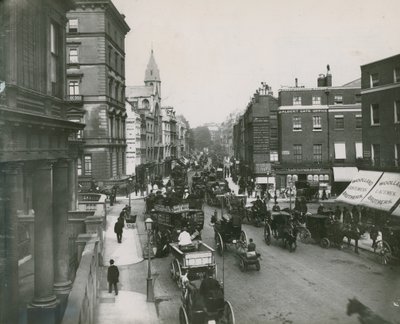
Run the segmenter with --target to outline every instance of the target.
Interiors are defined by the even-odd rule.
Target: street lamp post
[[[132,180],[131,176],[128,180],[128,187],[129,203],[129,213],[131,209],[131,194],[132,184]]]
[[[151,248],[150,235],[152,230],[153,222],[153,221],[150,217],[145,220],[145,227],[147,232],[148,240],[148,265],[147,286],[147,302],[154,302],[154,297],[153,280],[151,272]]]

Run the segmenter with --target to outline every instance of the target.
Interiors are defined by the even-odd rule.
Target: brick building
[[[399,171],[400,164],[399,160],[400,152],[400,54],[361,66],[362,105],[363,117],[362,125],[363,131],[362,140],[363,144],[365,167],[372,169]]]
[[[126,151],[125,128],[126,115],[125,108],[125,37],[130,29],[125,21],[124,16],[118,12],[111,0],[92,1],[88,0],[76,1],[76,8],[68,12],[67,39],[67,65],[68,99],[77,108],[83,108],[84,113],[80,115],[75,111],[74,121],[84,122],[86,126],[82,136],[85,143],[84,152],[78,162],[78,172],[82,181],[87,180],[104,181],[119,180],[123,181],[126,172],[125,159]]]
[[[274,165],[279,161],[278,156],[278,121],[277,117],[278,109],[278,99],[274,97],[269,87],[266,84],[265,87],[257,91],[248,105],[244,113],[238,120],[234,127],[234,137],[235,157],[240,161],[241,175],[245,177],[251,177],[255,179],[256,183],[265,184],[268,182],[272,184],[275,182],[274,177],[271,171]]]
[[[280,165],[276,170],[278,188],[284,188],[294,185],[296,181],[308,182],[315,186],[330,189],[332,184],[337,183],[333,190],[341,191],[344,187],[340,184],[349,182],[355,171],[356,160],[362,157],[361,126],[361,110],[360,81],[356,80],[342,86],[332,86],[332,77],[328,70],[327,75],[319,75],[316,88],[292,87],[280,89],[279,93]]]
[[[34,318],[38,321],[44,310],[50,318],[56,318],[56,310],[59,303],[57,295],[69,291],[71,287],[69,236],[65,229],[68,224],[68,212],[77,208],[76,194],[77,190],[76,162],[79,149],[76,133],[83,129],[84,125],[68,121],[68,103],[64,101],[66,85],[65,78],[65,34],[66,12],[74,6],[73,1],[64,0],[52,1],[43,0],[21,1],[4,0],[0,2],[0,220],[0,323],[19,323],[19,308],[29,296],[19,296],[19,262],[33,256],[34,268],[34,291],[28,314],[28,322]]]

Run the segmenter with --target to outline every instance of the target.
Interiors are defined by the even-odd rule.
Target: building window
[[[313,147],[313,161],[317,163],[321,163],[322,161],[322,144],[314,144]]]
[[[278,157],[278,152],[276,151],[271,151],[270,154],[270,162],[277,162],[279,160]]]
[[[356,159],[363,158],[363,146],[362,142],[357,142],[356,141],[355,146]]]
[[[345,143],[341,142],[343,143],[334,143],[335,157],[336,160],[345,160],[346,158],[346,147]]]
[[[112,47],[110,46],[108,46],[108,54],[109,52],[108,61],[108,65],[111,66],[112,58],[112,52],[113,54]]]
[[[70,96],[80,95],[79,94],[79,81],[75,80],[69,80],[68,83],[68,92]]]
[[[400,123],[400,100],[396,100],[394,103],[394,122],[396,123]]]
[[[77,172],[78,176],[81,176],[82,174],[82,162],[81,158],[78,158],[77,161]]]
[[[91,175],[92,173],[92,157],[89,155],[85,155],[84,158],[84,169],[85,175]]]
[[[395,166],[398,167],[400,166],[399,156],[400,152],[400,144],[396,144],[394,145],[395,153]]]
[[[302,130],[301,117],[299,116],[294,116],[293,119],[293,131],[300,131]]]
[[[371,104],[370,108],[371,112],[371,125],[378,125],[380,124],[379,111],[379,104]]]
[[[362,127],[362,115],[355,115],[356,129],[361,129]]]
[[[312,104],[315,105],[320,105],[321,103],[321,97],[319,96],[313,96],[312,99]]]
[[[357,103],[361,103],[361,95],[362,94],[358,93],[356,94],[355,95],[355,102]]]
[[[69,19],[68,26],[68,32],[73,33],[74,33],[78,32],[78,28],[79,24],[78,19],[74,18],[73,19]]]
[[[302,103],[302,101],[301,96],[294,96],[293,99],[293,105],[301,105]]]
[[[113,80],[111,79],[109,79],[109,85],[108,94],[110,98],[112,98],[113,88]]]
[[[343,104],[343,96],[341,95],[338,95],[334,96],[334,104],[339,105],[339,104]]]
[[[400,82],[400,67],[396,67],[394,70],[394,81],[395,83]]]
[[[70,48],[69,51],[69,63],[77,63],[79,62],[78,55],[78,49],[76,48]]]
[[[116,51],[114,59],[115,60],[114,65],[115,71],[118,72],[118,54]]]
[[[318,131],[322,129],[321,122],[321,117],[319,116],[313,116],[313,130],[318,130]]]
[[[380,166],[380,144],[371,144],[371,152],[372,164],[375,166]]]
[[[344,128],[344,116],[342,115],[335,115],[335,129],[338,130],[343,130]]]
[[[297,163],[301,163],[302,161],[302,145],[300,144],[294,144],[293,147],[294,157],[294,161]]]
[[[52,87],[52,95],[57,96],[61,95],[61,89],[59,77],[61,76],[60,71],[60,60],[59,56],[60,50],[60,30],[58,25],[54,23],[50,23],[50,55],[51,53],[50,62],[50,79]]]
[[[375,87],[379,85],[379,74],[377,73],[372,73],[374,74],[370,74],[370,88]]]

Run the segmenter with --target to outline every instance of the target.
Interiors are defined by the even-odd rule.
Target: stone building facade
[[[73,1],[64,0],[52,1],[44,0],[22,1],[5,0],[0,2],[0,178],[0,323],[18,323],[18,309],[21,298],[19,294],[19,261],[27,256],[33,257],[34,267],[34,291],[28,314],[28,321],[39,321],[44,312],[52,319],[56,319],[56,310],[59,304],[57,295],[68,292],[71,287],[71,279],[69,239],[66,229],[68,222],[68,211],[77,209],[77,184],[76,163],[79,150],[77,135],[84,128],[84,124],[68,121],[69,104],[65,100],[66,53],[65,38],[66,12],[74,7]],[[28,243],[27,250],[21,249],[21,233],[25,233]]]
[[[67,37],[67,81],[68,99],[75,107],[82,108],[84,113],[80,115],[75,113],[73,120],[85,123],[86,127],[82,135],[84,142],[84,151],[78,162],[78,171],[82,182],[92,180],[96,181],[123,180],[126,173],[125,157],[126,153],[125,125],[126,121],[125,100],[125,37],[130,29],[125,21],[124,16],[118,12],[111,0],[92,1],[88,0],[76,1],[76,8],[68,12]]]

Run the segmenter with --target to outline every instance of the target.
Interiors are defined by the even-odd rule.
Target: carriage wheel
[[[269,223],[266,222],[265,224],[264,231],[264,239],[266,244],[269,245],[271,244],[271,229]]]
[[[385,265],[389,262],[392,257],[392,251],[389,244],[385,241],[381,240],[383,241],[380,241],[376,242],[376,250],[375,250],[378,255],[380,259],[381,264]]]
[[[180,263],[175,259],[174,262],[174,268],[175,272],[174,275],[174,279],[176,282],[179,288],[181,288],[181,275],[182,275]]]
[[[189,322],[187,314],[185,308],[182,306],[180,306],[179,313],[179,323],[182,324],[189,324]]]
[[[222,256],[224,251],[224,243],[222,238],[220,234],[218,232],[216,235],[216,244],[219,255]]]
[[[311,234],[309,230],[306,228],[301,228],[299,231],[299,238],[302,243],[308,243],[309,239],[311,238]]]
[[[260,264],[260,263],[261,262],[257,261],[256,266],[256,270],[259,271],[260,271],[260,267],[261,269]]]
[[[244,242],[247,247],[248,241],[246,232],[242,230],[240,236],[240,238],[239,238],[241,242]]]
[[[326,248],[326,249],[330,247],[330,242],[328,238],[322,238],[320,244],[322,248]]]
[[[244,258],[240,258],[239,266],[241,271],[244,272],[247,270],[246,264],[245,263],[243,259]]]
[[[296,250],[297,246],[296,242],[291,243],[293,244],[289,244],[289,252],[294,252]]]
[[[235,318],[232,306],[230,302],[226,300],[225,299],[224,307],[224,311],[222,315],[222,316],[218,322],[218,324],[235,324]]]
[[[173,281],[174,280],[175,282],[176,278],[176,269],[174,264],[175,260],[174,259],[171,263],[170,268],[170,275]]]

